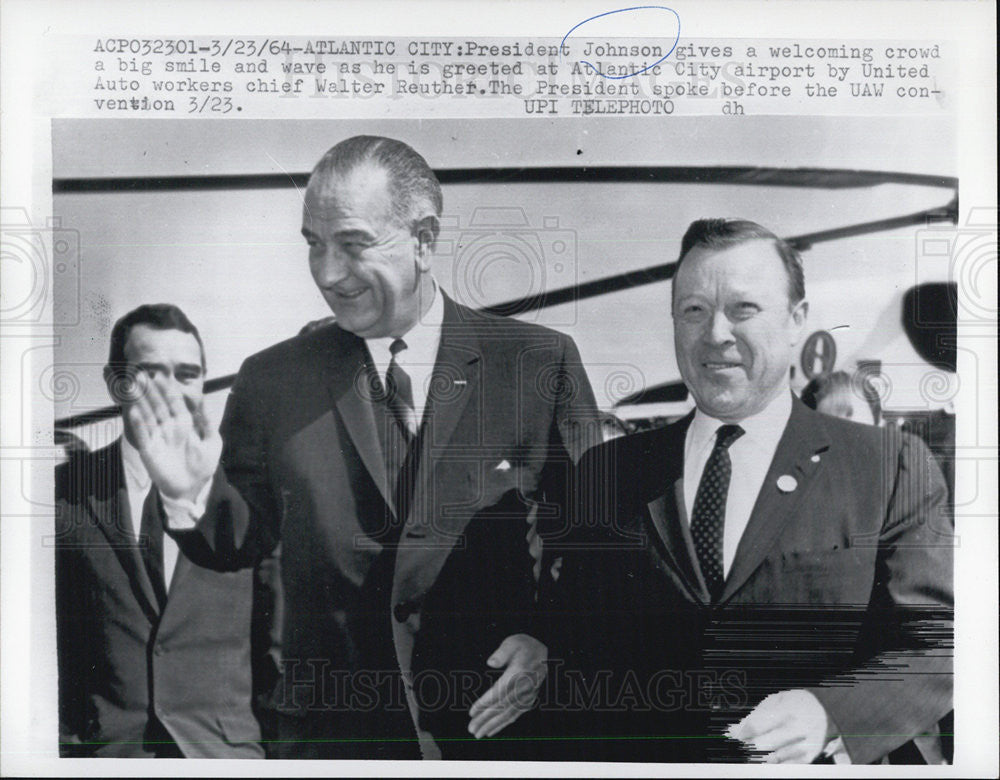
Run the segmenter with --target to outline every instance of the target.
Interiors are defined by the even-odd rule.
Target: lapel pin
[[[780,491],[784,493],[789,493],[794,491],[797,487],[797,480],[793,477],[789,475],[781,475],[777,481],[777,486]]]
[[[819,454],[815,454],[810,457],[811,462],[816,463],[820,462],[821,459]]]

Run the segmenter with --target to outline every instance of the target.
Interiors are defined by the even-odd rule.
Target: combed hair
[[[790,303],[794,305],[805,299],[805,288],[804,273],[800,254],[788,243],[769,230],[751,220],[711,218],[696,220],[689,226],[683,238],[678,263],[678,268],[688,253],[696,246],[703,246],[710,249],[722,250],[754,240],[767,240],[773,242],[777,253],[782,261],[789,281],[788,292]]]
[[[424,207],[429,204],[436,216],[441,217],[443,205],[440,183],[424,158],[408,145],[400,141],[386,137],[359,135],[347,139],[337,144],[327,151],[314,168],[310,176],[310,186],[315,181],[322,181],[337,175],[344,175],[365,164],[372,164],[386,171],[390,178],[392,190],[394,215],[399,222],[407,227],[420,217]]]
[[[145,304],[127,313],[116,322],[112,329],[108,365],[111,369],[120,369],[126,365],[125,348],[129,334],[132,328],[138,325],[145,325],[158,330],[176,330],[193,335],[199,344],[201,355],[202,369],[206,368],[205,352],[202,340],[197,329],[180,308],[175,305],[167,303]]]

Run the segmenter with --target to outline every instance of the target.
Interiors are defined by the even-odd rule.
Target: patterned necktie
[[[723,533],[727,495],[731,477],[732,467],[728,447],[745,433],[739,425],[722,425],[717,432],[715,445],[707,461],[696,493],[690,526],[699,565],[713,602],[718,601],[724,585]]]
[[[387,403],[406,438],[408,444],[416,437],[420,425],[415,411],[410,377],[397,361],[397,355],[408,347],[403,339],[395,339],[390,346],[391,360],[386,375]]]
[[[393,530],[398,534],[402,525],[409,516],[416,475],[419,452],[417,437],[420,425],[415,412],[410,377],[397,361],[397,355],[407,348],[405,341],[396,338],[389,347],[392,357],[386,375],[386,403],[397,424],[392,430],[387,431],[387,472],[393,480],[393,493],[398,523]]]
[[[160,609],[164,608],[167,598],[165,575],[163,541],[164,531],[156,499],[156,488],[152,486],[144,501],[140,527],[140,554],[152,584]]]

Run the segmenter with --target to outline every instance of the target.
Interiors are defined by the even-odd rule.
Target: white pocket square
[[[508,460],[504,459],[495,467],[495,470],[505,472],[511,470],[511,465]]]

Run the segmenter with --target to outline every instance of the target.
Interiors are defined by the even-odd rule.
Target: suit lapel
[[[88,505],[126,574],[136,597],[150,621],[155,623],[159,614],[159,607],[152,584],[142,560],[136,540],[133,535],[131,513],[128,498],[119,439],[111,445],[89,456],[87,471],[84,476]]]
[[[434,493],[435,459],[451,443],[457,426],[469,407],[470,399],[482,397],[481,372],[482,348],[475,334],[474,313],[465,314],[445,295],[441,340],[435,364],[420,440],[420,457],[417,466],[410,514],[405,523],[396,558],[392,592],[393,603],[420,599],[435,582],[444,564],[471,518],[467,512],[444,513],[439,510],[448,497]],[[403,669],[408,668],[410,660],[409,644],[397,636],[397,654]],[[483,408],[474,404],[472,413],[482,415]],[[394,622],[394,630],[398,633],[403,630]]]
[[[793,399],[792,412],[737,549],[733,564],[724,586],[721,601],[725,601],[737,592],[762,563],[786,524],[799,514],[799,508],[822,464],[818,454],[829,448],[829,442],[821,426],[817,424],[817,416],[797,399]]]
[[[433,522],[438,530],[455,537],[461,534],[466,516],[437,517],[426,514],[436,515],[434,505],[425,498],[430,495],[434,467],[434,455],[449,444],[456,427],[470,400],[479,390],[480,372],[476,369],[481,357],[481,346],[472,329],[461,327],[462,317],[456,304],[444,295],[444,313],[440,343],[429,388],[428,398],[419,441],[420,452],[415,475],[415,481],[410,517],[403,519],[408,525],[425,526]]]
[[[705,603],[709,602],[709,594],[699,570],[694,563],[696,556],[689,530],[684,503],[683,468],[683,457],[686,433],[693,415],[689,415],[663,431],[664,436],[660,443],[660,450],[653,459],[653,463],[661,464],[660,468],[651,469],[653,473],[666,474],[666,491],[647,503],[650,519],[654,529],[663,543],[667,557],[692,598]]]
[[[336,342],[326,369],[326,381],[329,392],[353,444],[387,505],[395,512],[393,492],[387,481],[385,461],[378,435],[376,418],[371,400],[377,392],[373,383],[375,378],[363,340],[335,326],[331,333]]]

